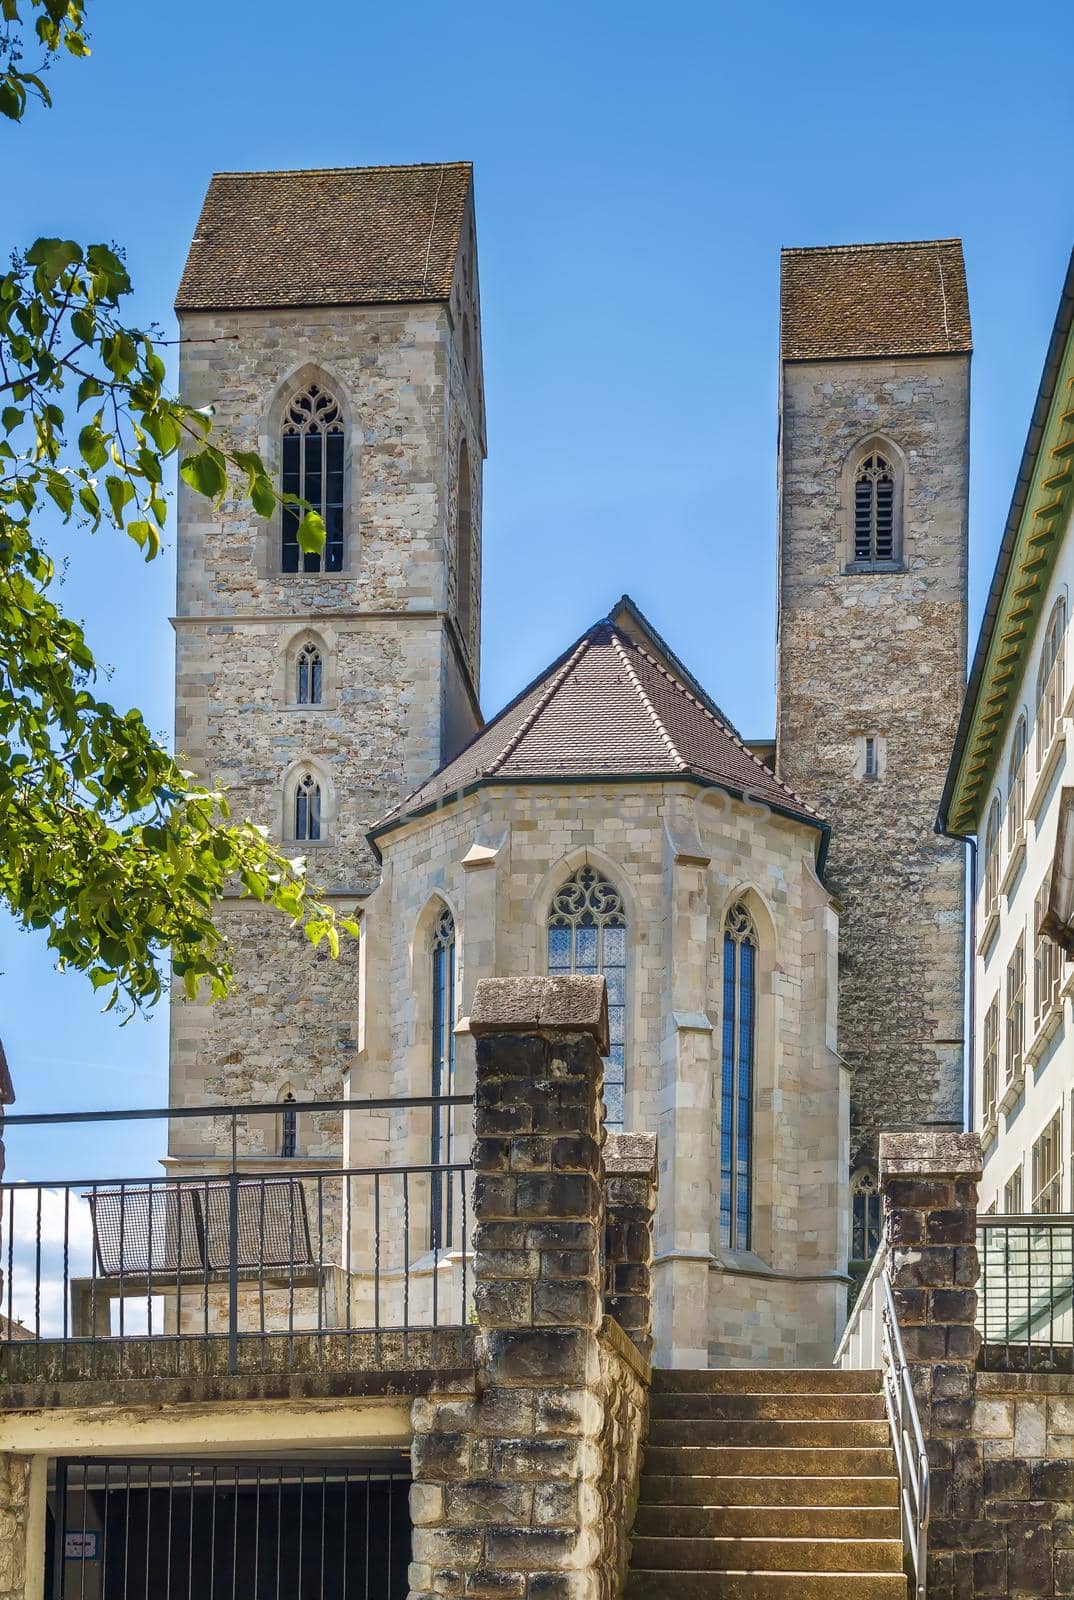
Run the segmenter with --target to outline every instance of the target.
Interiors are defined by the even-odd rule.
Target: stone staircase
[[[908,1600],[898,1510],[898,1483],[878,1373],[829,1369],[654,1371],[650,1427],[624,1600]]]

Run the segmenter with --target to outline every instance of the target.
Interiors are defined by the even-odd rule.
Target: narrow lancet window
[[[757,937],[747,906],[740,901],[728,912],[724,933],[723,1004],[720,1151],[720,1234],[723,1247],[745,1251],[751,1248]]]
[[[862,459],[855,476],[854,523],[854,560],[858,563],[880,564],[894,562],[897,557],[895,514],[895,472],[888,460],[876,451]]]
[[[321,837],[321,789],[313,774],[307,772],[300,777],[296,786],[294,800],[294,837],[296,841],[319,841]]]
[[[455,1056],[455,925],[451,912],[445,907],[434,924],[432,944],[432,1034],[431,1093],[434,1097],[452,1095],[454,1091]],[[450,1245],[452,1234],[452,1174],[434,1170],[431,1176],[431,1249],[437,1250]],[[430,1164],[434,1169],[452,1161],[452,1107],[435,1105],[432,1109],[432,1129]]]
[[[284,504],[282,516],[282,569],[287,573],[343,570],[344,425],[337,401],[315,382],[288,405],[283,425],[281,445],[281,486],[284,495],[294,495],[307,502],[323,518],[327,539],[322,553],[302,553],[298,543],[298,528],[303,512],[297,507]]]
[[[318,705],[322,704],[323,664],[320,652],[313,643],[306,643],[299,652],[296,664],[296,703],[300,705]]]
[[[281,1120],[280,1156],[293,1159],[297,1154],[297,1112],[295,1108],[295,1096],[289,1090],[282,1102]]]
[[[606,980],[609,1014],[610,1050],[605,1062],[604,1098],[607,1128],[621,1131],[625,1117],[626,918],[621,893],[594,868],[587,865],[579,869],[554,895],[549,915],[547,933],[548,973],[603,974]]]

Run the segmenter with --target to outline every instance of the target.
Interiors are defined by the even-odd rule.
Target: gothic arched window
[[[1064,644],[1066,624],[1066,600],[1060,595],[1053,607],[1045,635],[1038,670],[1036,700],[1036,757],[1038,770],[1043,766],[1062,712],[1065,695],[1065,675]]]
[[[850,1255],[852,1260],[859,1261],[871,1260],[879,1247],[881,1234],[881,1200],[875,1173],[868,1169],[862,1169],[852,1176],[851,1184],[852,1206],[852,1234]]]
[[[548,974],[603,974],[607,987],[610,1039],[610,1050],[605,1062],[604,1095],[607,1128],[621,1131],[625,1122],[626,919],[622,897],[617,889],[592,866],[586,865],[578,869],[554,894],[547,924]]]
[[[724,927],[722,1058],[720,1146],[720,1235],[723,1246],[741,1251],[750,1249],[752,1222],[752,1174],[756,1015],[756,978],[757,936],[747,905],[739,901],[729,910]]]
[[[287,405],[283,423],[281,445],[281,485],[284,495],[295,495],[308,502],[324,521],[327,539],[322,553],[305,553],[300,550],[297,535],[302,513],[297,507],[284,504],[282,516],[282,568],[285,573],[341,571],[343,560],[344,424],[337,400],[317,384],[313,383]]]
[[[320,649],[311,641],[303,645],[299,651],[295,664],[295,687],[296,705],[321,705],[323,695],[323,663]]]
[[[294,1108],[296,1103],[294,1094],[289,1090],[282,1096],[280,1118],[280,1155],[287,1158],[296,1157],[298,1150],[298,1115]]]
[[[854,476],[854,563],[889,564],[898,559],[898,546],[896,520],[896,470],[887,458],[877,450],[872,450],[858,463]]]
[[[444,906],[434,924],[432,938],[432,962],[431,1095],[448,1096],[454,1093],[455,1047],[455,924],[450,910]],[[433,1172],[431,1176],[431,1248],[435,1250],[450,1242],[452,1229],[451,1204],[453,1175]],[[430,1164],[434,1167],[451,1161],[452,1108],[433,1106]]]
[[[308,771],[300,775],[295,787],[294,796],[294,840],[299,841],[319,841],[321,837],[321,813],[322,795],[321,788],[314,775]]]
[[[1008,850],[1013,849],[1020,840],[1025,821],[1027,732],[1027,721],[1024,712],[1016,722],[1008,766],[1007,837]]]
[[[465,438],[460,442],[458,466],[456,548],[457,616],[459,628],[466,646],[470,644],[472,605],[472,487],[468,448]]]

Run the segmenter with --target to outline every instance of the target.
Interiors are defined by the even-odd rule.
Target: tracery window
[[[323,688],[323,663],[320,649],[311,641],[303,645],[298,654],[295,665],[296,683],[295,681],[296,705],[318,705],[322,704]]]
[[[875,1172],[868,1169],[861,1169],[852,1177],[852,1224],[851,1259],[859,1261],[871,1260],[879,1247],[881,1236],[881,1200]]]
[[[993,797],[989,810],[985,838],[984,891],[984,916],[986,921],[998,907],[1000,875],[1001,810],[999,795]]]
[[[752,1217],[752,1170],[754,1103],[757,935],[747,905],[738,902],[729,910],[724,927],[722,1061],[720,1145],[720,1238],[724,1247],[747,1251],[751,1245]]]
[[[300,550],[297,537],[302,511],[285,503],[282,516],[282,566],[284,573],[341,571],[343,558],[344,427],[340,408],[334,397],[314,382],[288,405],[283,422],[281,445],[281,484],[283,493],[300,497],[322,516],[326,531],[326,545],[321,553],[305,553]]]
[[[620,1131],[624,1126],[625,1098],[626,933],[628,926],[621,894],[596,868],[586,865],[578,869],[554,894],[547,924],[548,974],[604,974],[607,987],[610,1037],[610,1051],[605,1061],[604,1098],[607,1128]]]
[[[895,514],[895,496],[896,482],[895,469],[885,456],[873,450],[859,463],[855,474],[854,497],[854,561],[860,563],[892,563],[897,557]]]
[[[435,921],[432,937],[432,964],[431,1095],[448,1096],[454,1093],[455,1053],[455,924],[450,910],[444,907]],[[451,1206],[453,1190],[451,1175],[433,1171],[431,1178],[431,1249],[438,1250],[450,1242],[452,1230]],[[452,1128],[450,1107],[432,1107],[430,1164],[434,1167],[451,1162]]]
[[[1060,595],[1053,608],[1046,631],[1038,670],[1036,700],[1036,758],[1038,772],[1043,765],[1051,745],[1062,711],[1065,695],[1065,673],[1064,646],[1066,623],[1066,600]]]
[[[322,799],[321,788],[312,773],[306,771],[298,778],[294,794],[294,840],[299,841],[319,841],[321,837],[321,811]]]
[[[1025,769],[1028,740],[1026,718],[1024,712],[1017,721],[1014,732],[1008,767],[1007,840],[1008,850],[1012,850],[1020,840],[1025,821],[1026,777]]]

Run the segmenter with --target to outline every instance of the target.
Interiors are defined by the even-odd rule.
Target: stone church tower
[[[780,503],[777,768],[780,778],[833,824],[826,879],[841,902],[839,1052],[852,1071],[851,1162],[867,1184],[879,1129],[962,1126],[964,864],[961,845],[938,836],[933,828],[963,693],[966,647],[968,430],[971,335],[961,243],[945,241],[787,250],[782,263],[779,483]]]
[[[181,395],[189,405],[214,407],[216,425],[232,447],[259,450],[283,485],[322,509],[329,535],[323,556],[303,556],[287,512],[260,521],[246,502],[228,497],[219,509],[179,488],[176,749],[184,763],[230,791],[233,812],[267,824],[286,849],[308,856],[310,874],[347,913],[377,880],[366,831],[460,747],[478,726],[482,468],[485,446],[479,300],[471,167],[462,163],[414,167],[216,174],[211,181],[176,301],[182,334]],[[231,1001],[211,1007],[172,1003],[171,1079],[173,1101],[337,1097],[357,1039],[357,956],[353,946],[335,963],[253,902],[234,900],[222,914],[242,982]],[[309,1152],[336,1144],[331,1118],[309,1138]]]

